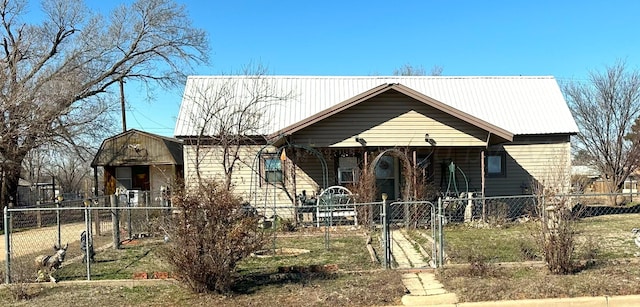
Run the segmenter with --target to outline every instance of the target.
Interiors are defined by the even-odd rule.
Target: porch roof
[[[324,77],[318,76],[260,76],[261,86],[272,90],[274,95],[284,95],[286,99],[265,104],[264,114],[269,120],[264,122],[263,127],[257,134],[270,135],[295,131],[369,98],[392,89],[437,108],[471,124],[484,129],[505,139],[512,139],[513,135],[554,134],[576,134],[578,129],[555,79],[549,76],[501,77],[450,77],[428,76],[386,77],[371,76],[367,77],[345,76]],[[256,76],[189,76],[174,131],[176,137],[198,136],[197,115],[210,108],[202,106],[219,94],[219,90],[233,84],[233,97],[251,97],[250,89],[256,89],[247,82],[256,82]],[[208,131],[209,135],[215,135],[214,131]]]

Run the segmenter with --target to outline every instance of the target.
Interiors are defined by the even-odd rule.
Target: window
[[[130,190],[128,189],[132,189],[132,171],[131,167],[116,167],[115,170],[115,175],[118,186],[118,188],[125,189]]]
[[[506,161],[504,152],[491,152],[486,154],[485,161],[485,169],[487,177],[506,177]]]
[[[338,171],[338,180],[340,185],[349,184],[354,184],[357,180],[357,176],[356,169],[350,168],[345,168],[347,169],[340,168]]]
[[[338,164],[339,165],[338,172],[338,184],[340,185],[353,184],[358,181],[359,172],[358,163],[358,157],[348,156],[346,157],[339,157]]]
[[[283,182],[282,162],[277,155],[273,154],[264,155],[263,161],[264,171],[264,178],[265,182],[270,183],[274,183]]]

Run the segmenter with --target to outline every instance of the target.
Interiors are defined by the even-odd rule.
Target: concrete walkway
[[[430,265],[430,254],[409,240],[401,230],[393,230],[391,234],[392,240],[392,255],[393,259],[396,264],[396,269],[408,271],[402,275],[402,280],[408,294],[402,297],[402,302],[404,306],[425,306],[443,304],[455,304],[459,301],[454,293],[450,293],[446,291],[441,283],[437,281],[433,269]]]
[[[397,269],[406,271],[401,278],[408,294],[402,297],[403,306],[429,306],[452,307],[487,307],[491,306],[510,307],[558,307],[565,306],[622,307],[640,306],[640,295],[616,296],[606,296],[562,298],[515,300],[459,303],[456,294],[447,292],[439,281],[435,278],[434,269],[429,266],[430,255],[423,250],[419,250],[405,235],[402,230],[393,230],[392,235],[392,256]]]

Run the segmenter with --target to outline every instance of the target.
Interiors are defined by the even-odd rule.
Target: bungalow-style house
[[[127,194],[129,201],[136,204],[145,201],[140,194],[149,195],[147,201],[155,202],[155,205],[167,204],[169,189],[178,179],[183,177],[183,155],[182,142],[177,139],[165,137],[134,129],[124,132],[106,139],[102,143],[91,164],[95,171],[99,166],[104,168],[104,195],[119,194]]]
[[[224,120],[242,119],[243,125],[230,126],[224,133],[240,133],[250,137],[244,140],[231,178],[236,191],[248,201],[258,206],[264,203],[290,206],[296,204],[296,195],[314,196],[330,186],[347,186],[357,181],[363,167],[375,159],[374,169],[378,191],[386,193],[390,199],[411,199],[402,188],[410,182],[403,175],[403,163],[422,166],[430,183],[445,193],[473,192],[477,195],[494,196],[531,194],[532,183],[549,183],[551,178],[565,178],[568,188],[570,168],[570,136],[577,133],[578,129],[554,77],[519,76],[515,77],[458,77],[424,76],[391,77],[369,76],[190,76],[187,81],[174,133],[175,137],[184,141],[185,182],[189,187],[198,177],[224,179],[222,145],[218,136]],[[250,103],[259,111],[250,117],[237,115],[250,113]],[[405,153],[405,159],[391,153],[395,150]],[[251,129],[244,123],[252,121]]]

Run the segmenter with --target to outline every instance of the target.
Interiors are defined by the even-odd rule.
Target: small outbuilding
[[[136,201],[143,201],[137,197],[142,193],[149,195],[151,200],[160,200],[168,194],[170,187],[177,183],[177,179],[182,178],[183,174],[183,148],[181,140],[158,135],[134,129],[127,131],[104,140],[91,164],[97,175],[97,167],[104,167],[104,195],[129,193],[130,197],[136,197]],[[96,190],[98,181],[96,177]]]

